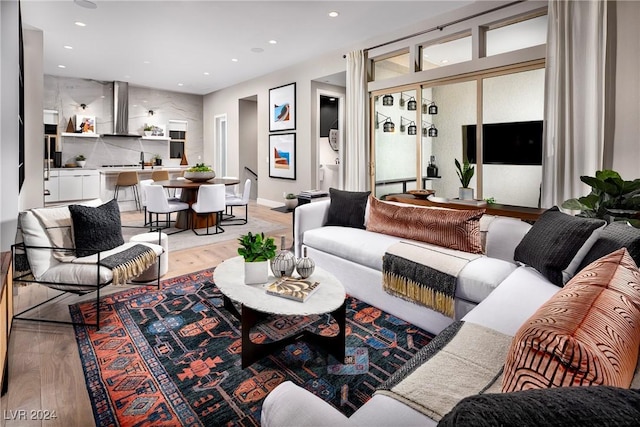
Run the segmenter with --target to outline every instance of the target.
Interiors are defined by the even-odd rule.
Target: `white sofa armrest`
[[[323,426],[332,427],[349,426],[353,427],[357,425],[352,423],[349,419],[325,401],[302,388],[289,381],[285,381],[270,392],[263,402],[261,414],[261,426],[266,427],[284,427],[288,426],[297,427],[319,427]]]
[[[324,200],[317,202],[309,203],[297,206],[294,212],[294,252],[296,257],[302,257],[302,252],[303,236],[305,231],[321,227],[327,222],[330,200]]]
[[[516,248],[522,239],[527,233],[532,225],[518,219],[503,217],[498,217],[491,222],[488,229],[486,244],[486,255],[490,257],[504,260],[515,264],[514,253]]]

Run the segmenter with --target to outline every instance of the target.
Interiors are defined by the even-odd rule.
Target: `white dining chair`
[[[188,211],[190,208],[188,203],[172,200],[169,199],[165,190],[161,185],[152,184],[146,187],[147,209],[151,218],[150,231],[154,231],[152,216],[156,214],[156,229],[160,228],[159,217],[160,214],[164,214],[166,219],[164,228],[170,228],[170,217],[171,213],[183,211]],[[188,224],[185,229],[178,231],[179,232],[184,231],[188,228]],[[175,234],[176,232],[168,234]]]
[[[144,216],[145,220],[144,224],[145,226],[151,223],[151,214],[147,215],[147,203],[146,188],[155,181],[152,179],[147,179],[139,181],[141,204],[143,208]]]
[[[196,231],[195,224],[192,225],[192,231],[197,235],[208,235],[221,233],[225,231],[220,225],[222,219],[222,215],[225,209],[225,188],[224,184],[214,184],[210,185],[201,185],[198,190],[197,201],[192,204],[191,209],[198,215],[203,214],[207,214],[206,225],[206,233],[199,233]],[[211,214],[215,214],[215,232],[209,233]]]
[[[247,179],[244,186],[243,190],[242,195],[237,195],[225,199],[225,205],[226,203],[225,211],[226,219],[223,221],[225,225],[240,225],[247,224],[248,220],[248,206],[251,187],[251,180]],[[236,218],[233,212],[233,208],[239,206],[245,206],[245,214],[244,218]]]

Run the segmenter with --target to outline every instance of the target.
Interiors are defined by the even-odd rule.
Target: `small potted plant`
[[[162,164],[162,156],[158,154],[154,154],[154,155],[152,158],[156,166],[161,166]]]
[[[86,164],[86,157],[82,154],[75,156],[76,165],[79,167],[83,168]]]
[[[244,258],[245,284],[267,283],[269,270],[269,261],[276,256],[276,246],[273,238],[269,237],[265,238],[264,233],[254,234],[249,231],[246,235],[242,235],[238,240],[241,246],[237,249],[238,254]]]
[[[285,205],[288,210],[292,210],[297,206],[298,202],[297,196],[293,193],[288,193],[284,195],[285,199]]]
[[[474,174],[475,168],[469,164],[468,160],[464,159],[462,167],[458,160],[454,159],[457,170],[457,174],[460,180],[462,186],[459,189],[459,200],[474,200],[474,193],[473,188],[469,188],[469,184]]]
[[[153,132],[153,126],[151,125],[145,124],[144,127],[144,135],[147,136],[151,136]]]

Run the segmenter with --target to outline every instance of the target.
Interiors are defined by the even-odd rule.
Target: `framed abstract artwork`
[[[286,85],[275,88],[269,90],[269,131],[273,132],[289,130],[296,130],[296,83]]]
[[[95,116],[76,115],[75,126],[75,133],[81,133],[96,134],[96,121]]]
[[[283,133],[281,134],[273,134],[269,136],[269,177],[278,178],[296,180],[296,137],[295,133]]]

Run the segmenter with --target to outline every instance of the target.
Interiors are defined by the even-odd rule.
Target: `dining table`
[[[215,178],[204,181],[193,181],[186,179],[175,179],[156,181],[153,183],[156,185],[161,185],[165,188],[170,189],[181,189],[180,200],[191,205],[197,201],[198,190],[201,185],[224,184],[225,186],[236,185],[240,183],[240,179],[228,178]],[[205,215],[196,213],[192,211],[179,211],[177,215],[175,226],[176,228],[187,229],[191,223],[193,228],[202,228],[207,227],[207,222],[209,222],[209,226],[216,224],[216,217],[215,213]],[[189,215],[191,215],[191,222],[189,222]]]

